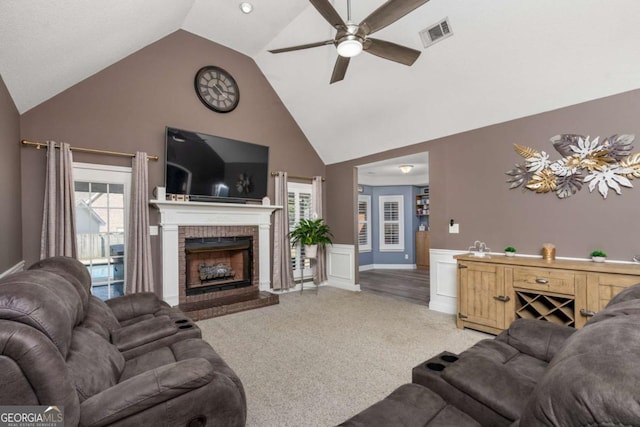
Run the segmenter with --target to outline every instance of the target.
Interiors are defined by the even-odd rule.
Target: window
[[[371,218],[371,208],[370,206],[371,196],[367,195],[358,195],[358,246],[360,252],[364,252],[371,251],[372,248],[371,243],[371,228],[370,224]]]
[[[74,177],[78,258],[89,270],[92,280],[91,293],[102,299],[107,299],[124,294],[125,286],[125,239],[127,226],[129,191],[131,176],[131,169],[127,168],[78,163],[74,163]]]
[[[379,247],[380,251],[404,251],[404,199],[402,195],[396,196],[379,196],[379,230],[380,238]]]
[[[301,219],[311,219],[311,204],[312,200],[311,195],[312,188],[311,184],[293,183],[288,183],[288,203],[289,229],[293,231]],[[312,273],[309,259],[304,257],[304,248],[299,245],[291,246],[291,254],[294,279],[299,278],[302,270],[303,277],[311,277]]]

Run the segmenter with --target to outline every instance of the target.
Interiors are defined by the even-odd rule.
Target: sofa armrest
[[[562,346],[568,337],[576,331],[574,328],[541,320],[529,319],[516,319],[511,324],[508,329],[503,332],[495,339],[506,343],[523,353],[549,363],[554,356]]]
[[[178,329],[175,323],[166,314],[161,316],[153,317],[118,329],[111,332],[111,342],[122,352],[126,351],[177,333]]]
[[[533,380],[516,372],[500,362],[482,356],[461,358],[446,368],[442,375],[443,379],[451,385],[511,421],[518,419],[536,384]],[[457,402],[449,402],[455,406]]]
[[[214,374],[211,364],[205,358],[192,358],[173,363],[139,374],[101,392],[89,398],[80,404],[80,425],[97,427],[108,425],[183,394],[206,385],[212,381]]]
[[[110,299],[105,301],[119,322],[131,319],[136,317],[154,313],[162,307],[161,301],[155,293],[149,292],[142,292],[122,296]]]

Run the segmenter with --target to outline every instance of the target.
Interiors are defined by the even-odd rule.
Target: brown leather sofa
[[[595,426],[640,426],[640,401],[637,397],[637,386],[640,382],[640,283],[624,290],[617,295],[580,330],[550,323],[544,320],[520,319],[513,322],[509,328],[493,339],[482,340],[459,355],[448,352],[444,352],[416,366],[412,372],[413,389],[411,393],[397,394],[397,390],[391,395],[342,424],[350,426],[378,426],[401,425],[405,427],[463,425],[529,427],[552,426],[562,427]],[[443,410],[449,415],[453,409],[468,416],[474,421],[461,419],[452,424],[439,420]],[[412,417],[406,417],[407,408],[419,415]],[[374,412],[385,417],[370,417]]]
[[[64,408],[65,426],[118,426],[149,425],[201,427],[207,425],[244,426],[246,418],[246,399],[240,379],[208,343],[199,338],[200,332],[196,325],[177,310],[170,307],[151,294],[124,296],[105,303],[88,294],[86,269],[77,260],[58,258],[37,263],[29,270],[0,279],[0,405],[54,405]]]

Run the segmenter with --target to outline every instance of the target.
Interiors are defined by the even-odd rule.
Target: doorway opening
[[[357,166],[358,186],[358,202],[355,214],[357,221],[357,234],[359,281],[361,290],[385,295],[427,305],[429,301],[429,217],[430,213],[428,151],[361,165]]]

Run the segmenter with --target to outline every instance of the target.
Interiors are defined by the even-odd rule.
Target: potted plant
[[[590,255],[591,255],[593,261],[596,262],[603,262],[606,260],[607,254],[604,252],[600,250],[595,250],[593,251],[592,251]]]
[[[515,248],[511,246],[507,246],[504,250],[505,257],[506,256],[511,257],[515,256],[516,252],[516,248]]]
[[[289,236],[293,245],[299,243],[304,246],[305,252],[305,256],[309,258],[315,258],[317,255],[317,249],[318,245],[323,246],[333,243],[331,239],[333,236],[328,226],[321,217],[317,219],[301,219],[297,227],[289,233]]]

